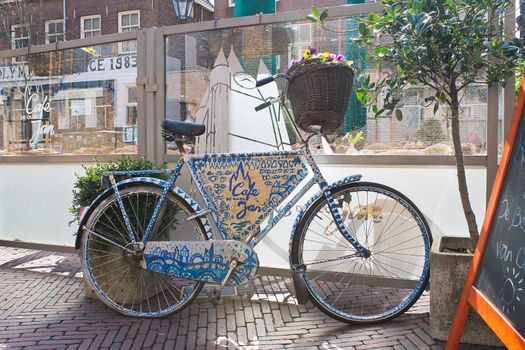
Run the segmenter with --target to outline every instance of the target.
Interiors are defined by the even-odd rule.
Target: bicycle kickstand
[[[217,288],[207,291],[207,296],[209,301],[215,306],[216,306],[220,303],[222,291],[230,278],[234,270],[237,266],[238,265],[238,261],[236,260],[232,260],[231,262],[228,270],[225,277],[218,288]]]

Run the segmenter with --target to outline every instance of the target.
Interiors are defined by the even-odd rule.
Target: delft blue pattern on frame
[[[188,160],[188,164],[209,206],[216,214],[221,227],[228,238],[238,240],[243,240],[254,232],[259,231],[259,226],[286,198],[301,182],[308,174],[308,169],[303,159],[303,154],[298,152],[274,152],[273,153],[229,154],[193,156]]]
[[[253,279],[259,264],[255,251],[249,246],[242,242],[229,240],[220,240],[216,241],[183,241],[147,242],[145,247],[142,268],[164,274],[187,279],[219,284],[223,281],[230,266],[230,262],[235,258],[239,262],[227,284],[232,285],[242,285]]]

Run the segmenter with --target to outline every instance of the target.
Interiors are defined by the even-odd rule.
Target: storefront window
[[[31,155],[59,155],[137,153],[137,139],[136,135],[137,119],[135,89],[137,58],[135,54],[119,54],[118,43],[28,55],[15,60],[7,59],[0,62],[0,156]],[[133,128],[130,138],[129,127]]]
[[[251,26],[168,36],[166,42],[166,118],[193,121],[206,124],[207,132],[195,140],[195,152],[207,152],[254,151],[290,148],[295,139],[290,127],[280,113],[276,105],[257,113],[253,108],[272,96],[276,97],[284,85],[272,83],[258,89],[254,88],[253,81],[271,74],[287,72],[292,59],[301,59],[304,48],[314,45],[318,50],[340,53],[353,61],[356,69],[355,84],[359,84],[365,72],[374,80],[389,73],[389,67],[374,65],[365,59],[366,51],[352,42],[352,30],[358,26],[355,18],[338,18],[326,24],[339,32],[324,31],[318,25],[301,22]],[[313,138],[313,151],[324,154],[375,155],[453,155],[450,114],[446,107],[441,107],[434,114],[434,108],[424,101],[432,92],[421,86],[414,86],[406,89],[401,98],[400,108],[403,113],[403,120],[398,120],[395,116],[376,118],[375,114],[362,106],[355,96],[355,87],[349,102],[349,107],[340,129],[324,138]],[[487,86],[481,84],[469,87],[463,94],[460,120],[463,149],[466,155],[486,155],[487,123]],[[176,149],[167,144],[167,153],[175,153]]]

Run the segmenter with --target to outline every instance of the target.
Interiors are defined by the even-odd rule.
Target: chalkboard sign
[[[471,305],[509,349],[525,349],[525,117],[524,113],[525,95],[525,79],[523,79],[505,144],[504,150],[487,209],[479,240],[451,330],[446,349],[457,349]]]
[[[482,259],[474,285],[508,320],[521,335],[525,337],[525,119],[522,115],[506,171],[489,235]]]

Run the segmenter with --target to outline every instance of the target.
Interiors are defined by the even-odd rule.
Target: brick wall
[[[101,15],[101,31],[102,35],[118,32],[118,13],[123,11],[140,10],[140,22],[141,28],[158,27],[165,25],[172,25],[178,23],[171,0],[131,0],[119,1],[91,0],[67,0],[67,9],[66,36],[67,40],[80,39],[81,16]],[[31,15],[31,19],[33,36],[32,45],[45,44],[45,20],[63,19],[63,0],[33,0],[26,3],[27,8],[25,11]],[[0,15],[0,24],[5,20],[7,31],[1,24],[0,50],[10,49],[10,30],[11,24],[17,24],[21,21],[17,15],[7,16]],[[212,19],[213,13],[195,3],[194,10],[194,17],[189,22]],[[16,6],[9,3],[1,6]],[[12,9],[10,13],[16,13]]]

